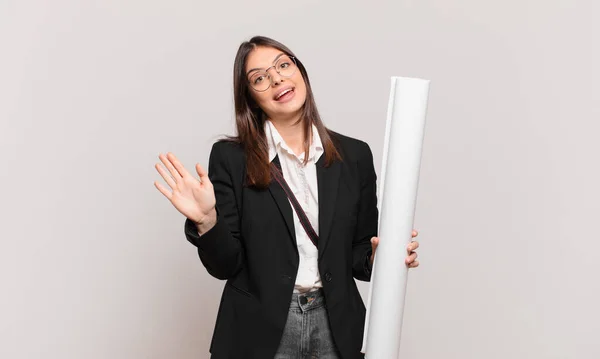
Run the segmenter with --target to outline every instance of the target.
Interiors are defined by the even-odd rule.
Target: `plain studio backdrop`
[[[421,267],[410,272],[400,357],[409,359],[600,358],[600,238],[597,219],[600,212],[599,36],[598,1],[557,0],[457,1],[434,0],[381,2],[323,1],[270,1],[108,0],[2,1],[0,5],[0,136],[1,142],[0,357],[5,359],[206,358],[223,283],[209,276],[182,232],[184,219],[152,185],[160,177],[154,168],[160,152],[173,151],[192,172],[197,161],[206,167],[211,144],[221,135],[233,133],[232,66],[238,44],[256,34],[272,37],[289,46],[306,65],[324,122],[331,128],[370,143],[379,174],[391,75],[431,79],[431,86],[415,226],[419,231]],[[360,283],[364,299],[369,285]]]

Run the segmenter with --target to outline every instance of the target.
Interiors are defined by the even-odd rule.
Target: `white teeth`
[[[277,98],[277,100],[287,93],[292,91],[292,89],[287,89],[289,90],[286,90],[277,96],[276,100]]]

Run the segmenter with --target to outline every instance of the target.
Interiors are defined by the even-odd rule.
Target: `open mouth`
[[[293,87],[291,88],[286,89],[279,93],[275,96],[275,100],[279,102],[283,102],[288,100],[292,98],[294,95],[294,89]]]

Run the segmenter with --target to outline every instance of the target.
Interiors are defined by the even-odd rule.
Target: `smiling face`
[[[306,99],[306,86],[299,68],[289,75],[296,66],[292,60],[283,52],[275,48],[259,46],[250,52],[247,58],[245,70],[249,83],[249,90],[253,98],[270,119],[276,121],[295,121],[299,119]],[[269,87],[263,91],[258,91],[263,89],[270,83]],[[266,69],[268,76],[264,76]]]

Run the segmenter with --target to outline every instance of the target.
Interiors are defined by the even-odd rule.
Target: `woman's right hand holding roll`
[[[170,191],[157,181],[154,182],[156,187],[173,205],[182,214],[195,223],[199,233],[201,235],[211,229],[216,223],[216,201],[213,186],[206,171],[198,164],[196,164],[196,170],[200,178],[198,179],[190,174],[172,152],[166,155],[160,153],[159,158],[164,166],[159,163],[156,164],[156,169],[171,189]]]

